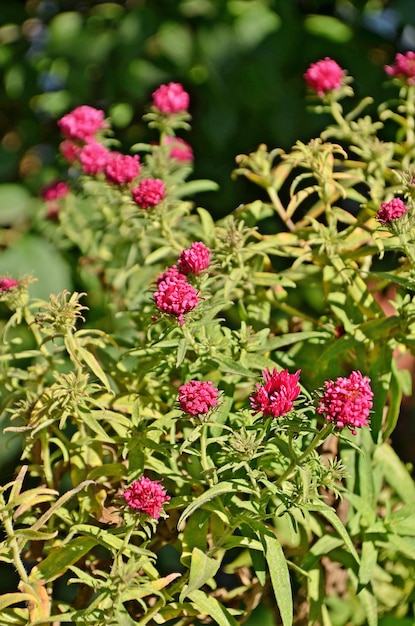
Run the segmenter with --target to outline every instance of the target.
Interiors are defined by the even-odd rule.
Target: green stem
[[[25,568],[21,558],[18,542],[14,532],[12,521],[10,514],[6,509],[6,504],[2,496],[0,496],[0,510],[2,510],[2,516],[3,526],[8,538],[12,551],[14,564],[22,582],[28,583],[28,575]]]
[[[295,225],[292,221],[290,217],[288,217],[286,212],[275,189],[271,186],[267,186],[267,192],[269,196],[276,211],[281,219],[287,227],[291,232],[295,231]]]
[[[292,460],[288,467],[285,471],[276,482],[276,486],[280,486],[287,478],[289,478],[296,466],[300,465],[322,442],[332,431],[334,425],[330,422],[323,426],[303,453],[297,458]]]
[[[213,467],[208,457],[207,452],[207,434],[208,424],[206,423],[202,425],[200,436],[200,455],[203,472],[209,485],[209,486],[213,486],[217,481],[213,479],[212,474]]]

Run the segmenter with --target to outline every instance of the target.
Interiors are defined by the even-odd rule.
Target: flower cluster
[[[106,128],[106,125],[103,111],[86,105],[83,105],[76,108],[71,112],[65,115],[58,121],[58,125],[63,135],[67,139],[88,142],[92,139],[99,130]]]
[[[409,51],[405,54],[397,53],[395,57],[395,65],[385,65],[385,71],[389,76],[399,78],[405,83],[409,85],[415,84],[415,51]]]
[[[218,404],[219,390],[215,387],[214,387],[211,381],[204,381],[192,380],[180,386],[179,391],[178,400],[181,410],[186,413],[194,416],[207,414],[209,410]]]
[[[188,162],[192,162],[194,157],[192,147],[184,140],[178,137],[168,136],[164,138],[164,145],[169,146],[169,157],[176,160],[184,163]]]
[[[325,390],[319,402],[317,412],[324,415],[326,420],[333,422],[338,427],[349,427],[352,433],[356,434],[356,428],[360,428],[364,426],[368,426],[368,420],[371,409],[373,405],[372,399],[373,395],[370,385],[370,380],[367,376],[363,376],[360,371],[353,371],[349,377],[339,377],[334,381],[329,380],[325,382]]]
[[[1,279],[0,277],[0,292],[2,292],[7,291],[16,287],[19,286],[19,282],[11,278],[6,277],[2,277]]]
[[[122,154],[118,152],[114,152],[109,155],[105,168],[105,172],[106,180],[111,184],[124,185],[133,181],[138,176],[140,169],[140,159],[138,155],[131,156]]]
[[[41,192],[41,196],[44,201],[52,201],[56,200],[65,196],[69,193],[69,185],[65,181],[57,180],[53,181],[44,187]]]
[[[269,369],[263,370],[262,375],[266,384],[256,384],[257,390],[250,398],[250,403],[254,415],[262,411],[264,417],[271,416],[278,418],[288,413],[293,407],[294,403],[300,392],[300,387],[298,383],[300,374],[299,370],[294,374],[290,374],[286,369],[279,372],[275,367],[271,373]]]
[[[196,275],[200,274],[204,270],[208,268],[210,263],[210,249],[201,242],[194,242],[189,249],[183,250],[178,259],[178,269],[182,274],[187,275],[192,273]]]
[[[153,481],[147,477],[142,477],[138,480],[133,481],[131,485],[125,489],[121,496],[126,502],[130,508],[136,511],[147,514],[155,520],[159,519],[163,505],[171,499],[167,494],[165,489],[160,485],[160,481]]]
[[[199,303],[198,294],[196,290],[186,279],[181,277],[179,273],[176,278],[170,277],[166,280],[158,280],[157,290],[153,295],[155,303],[159,310],[171,315],[176,316],[180,325],[184,325],[184,315],[195,308]]]
[[[344,70],[333,60],[328,57],[311,64],[304,75],[305,80],[309,88],[316,92],[320,98],[329,92],[333,90],[338,89],[342,86],[344,75]]]
[[[170,267],[157,277],[157,290],[153,295],[157,307],[164,312],[176,316],[180,325],[184,324],[184,315],[195,308],[199,302],[198,291],[188,282],[188,276],[192,274],[197,275],[209,267],[211,250],[201,242],[194,242],[189,248],[182,250],[179,256],[177,264]]]
[[[386,224],[390,222],[398,219],[402,216],[408,212],[408,208],[400,198],[394,198],[388,202],[381,203],[381,207],[377,213],[377,218],[382,224]]]
[[[164,183],[161,179],[155,178],[145,178],[140,181],[139,185],[131,190],[134,202],[143,209],[148,209],[158,205],[165,196],[166,192]]]
[[[85,174],[94,176],[104,171],[110,158],[110,151],[102,144],[94,140],[93,140],[81,147],[79,154],[79,161]]]
[[[171,82],[165,85],[162,85],[152,93],[153,102],[153,106],[162,113],[168,115],[187,111],[190,100],[189,94],[185,91],[180,83]]]

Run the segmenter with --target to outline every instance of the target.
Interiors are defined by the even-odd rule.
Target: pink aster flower
[[[0,292],[6,291],[14,288],[18,286],[19,282],[13,279],[7,277],[3,277],[1,278],[0,279]]]
[[[218,404],[218,400],[219,392],[217,388],[213,386],[212,382],[206,381],[191,380],[180,387],[178,397],[179,405],[182,411],[191,415],[199,415],[208,413],[210,409]]]
[[[41,191],[41,196],[44,201],[53,201],[63,197],[68,194],[70,189],[67,183],[61,180],[57,180],[50,183],[44,187]]]
[[[76,108],[71,112],[65,115],[58,121],[58,125],[64,137],[68,139],[79,140],[87,142],[91,140],[97,131],[106,127],[104,119],[104,111],[85,105],[83,105]]]
[[[377,217],[379,221],[383,224],[399,219],[403,215],[407,213],[409,209],[400,198],[394,198],[388,202],[381,203],[381,207],[377,213]]]
[[[89,175],[95,175],[104,171],[111,156],[110,151],[100,143],[95,141],[91,141],[83,146],[80,152],[79,159],[84,172]]]
[[[184,90],[182,84],[171,82],[161,86],[153,92],[152,96],[153,100],[153,104],[161,113],[168,114],[172,114],[187,111],[190,101],[189,94]]]
[[[386,65],[384,69],[387,74],[392,77],[400,78],[409,85],[415,84],[415,51],[410,51],[404,54],[398,52],[395,56],[395,64],[390,66]]]
[[[177,265],[173,265],[164,272],[158,276],[156,281],[158,286],[162,282],[174,282],[178,280],[182,280],[187,282],[186,276],[179,271]]]
[[[125,489],[121,496],[126,502],[130,508],[141,513],[145,513],[155,519],[159,519],[161,510],[165,502],[171,499],[167,494],[165,489],[160,485],[160,481],[153,481],[146,477],[141,477],[140,479],[133,481],[131,485]]]
[[[315,91],[319,97],[323,97],[328,92],[341,87],[344,76],[344,70],[333,60],[328,57],[310,65],[304,75],[308,87]]]
[[[194,158],[192,147],[184,140],[178,137],[167,136],[164,140],[165,145],[169,145],[169,154],[170,158],[175,159],[181,162],[193,162]]]
[[[137,188],[131,189],[134,202],[144,209],[148,209],[157,205],[165,196],[165,186],[163,181],[159,179],[149,178],[141,180]]]
[[[164,312],[176,316],[180,325],[184,325],[184,315],[195,308],[199,302],[197,291],[185,280],[179,278],[177,279],[163,280],[158,283],[158,289],[153,295],[157,307]]]
[[[191,273],[198,275],[210,265],[210,256],[211,252],[209,248],[205,246],[202,242],[193,242],[191,247],[182,251],[178,260],[178,267],[181,273],[187,275]]]
[[[370,385],[370,380],[367,376],[363,376],[360,371],[353,371],[349,377],[338,377],[334,382],[330,380],[325,382],[325,390],[320,400],[317,412],[324,415],[326,420],[334,422],[336,426],[341,428],[347,426],[350,428],[352,433],[356,434],[355,428],[360,428],[364,426],[369,426],[368,421],[370,410],[373,405],[372,399],[373,395]]]
[[[268,368],[262,372],[265,384],[256,384],[257,390],[250,398],[250,403],[254,415],[262,411],[264,417],[272,416],[277,418],[286,414],[293,408],[294,403],[300,392],[300,387],[298,383],[300,374],[300,369],[294,374],[290,374],[287,369],[279,372],[275,367],[271,373]]]
[[[112,153],[105,167],[105,174],[106,178],[109,183],[121,185],[129,183],[138,176],[140,169],[140,160],[138,155],[131,156],[129,155],[124,155],[120,153]]]
[[[59,148],[62,155],[68,163],[72,164],[77,162],[79,160],[79,156],[81,151],[81,146],[73,141],[68,139],[61,142]]]

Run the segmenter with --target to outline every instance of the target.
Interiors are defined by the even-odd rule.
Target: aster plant
[[[15,588],[0,598],[1,624],[34,625],[61,623],[108,625],[217,623],[221,626],[258,623],[262,605],[276,624],[377,625],[413,615],[415,580],[413,537],[415,487],[409,469],[394,451],[393,438],[404,396],[411,396],[410,376],[398,367],[402,355],[411,361],[415,338],[413,227],[415,152],[411,114],[412,52],[386,68],[385,76],[399,85],[399,103],[381,104],[377,120],[361,114],[369,100],[356,103],[350,75],[334,59],[324,58],[305,69],[304,80],[315,111],[332,115],[332,123],[307,144],[298,141],[289,152],[261,144],[256,152],[237,156],[234,177],[244,176],[268,194],[215,221],[207,209],[193,205],[196,192],[217,189],[211,180],[190,180],[193,152],[180,134],[190,129],[190,97],[183,85],[171,82],[155,89],[144,119],[156,135],[153,143],[134,145],[128,155],[116,151],[110,117],[92,107],[80,106],[57,121],[63,137],[60,151],[68,169],[60,178],[45,182],[42,206],[32,227],[66,256],[83,291],[65,291],[42,301],[31,296],[31,277],[10,272],[0,278],[2,325],[0,402],[5,432],[19,438],[21,449],[14,473],[0,491],[0,517],[4,530],[0,558],[19,578]],[[396,143],[382,139],[385,118],[396,124]]]

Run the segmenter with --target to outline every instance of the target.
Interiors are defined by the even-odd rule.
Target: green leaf
[[[66,544],[57,548],[50,552],[48,556],[36,566],[32,570],[30,577],[36,580],[41,580],[45,582],[50,582],[62,576],[68,569],[72,565],[78,561],[93,548],[97,544],[97,540],[91,537],[78,537],[71,540]]]
[[[240,492],[249,493],[253,494],[253,490],[231,482],[223,482],[213,486],[204,493],[194,499],[190,504],[183,512],[180,517],[177,524],[177,528],[182,531],[187,518],[195,511],[214,498],[229,494]]]
[[[190,565],[189,582],[182,591],[179,598],[179,602],[183,602],[187,596],[189,598],[192,591],[199,589],[215,575],[218,570],[220,565],[220,561],[208,556],[201,550],[195,547],[192,552]]]
[[[360,561],[359,556],[346,529],[342,523],[334,510],[323,502],[313,503],[314,504],[307,505],[307,510],[319,512],[322,516],[326,518],[343,540],[350,553],[359,565]]]
[[[108,379],[95,356],[87,349],[77,345],[77,349],[76,353],[79,358],[83,360],[92,371],[95,375],[103,384],[106,387],[107,391],[111,392],[111,387],[109,383]]]
[[[359,574],[358,576],[359,584],[364,585],[368,585],[370,581],[374,579],[374,574],[377,564],[378,551],[373,541],[368,539],[363,541],[361,549],[361,561],[359,569]]]
[[[195,194],[203,192],[212,191],[219,191],[219,185],[215,182],[211,180],[205,179],[201,179],[199,180],[193,180],[182,184],[177,186],[174,190],[175,195],[180,198],[185,196],[189,196]]]
[[[254,524],[264,548],[264,554],[268,567],[273,588],[276,600],[280,613],[283,626],[291,626],[293,622],[293,607],[291,582],[286,558],[279,541],[275,534],[264,526]]]
[[[255,549],[250,549],[249,551],[253,567],[259,583],[264,587],[266,583],[266,563],[264,553]]]
[[[222,372],[244,377],[254,378],[258,375],[256,373],[244,367],[239,363],[229,358],[219,358],[215,356],[214,359],[217,364],[220,368]]]
[[[207,595],[199,590],[194,590],[188,595],[197,610],[202,614],[209,616],[213,621],[213,622],[219,626],[238,626],[238,623],[225,607],[220,604],[216,598]]]
[[[58,535],[58,531],[50,532],[46,532],[38,531],[28,528],[26,529],[18,529],[14,531],[15,536],[24,540],[25,541],[45,541],[53,539]]]
[[[415,500],[415,484],[410,474],[396,453],[389,444],[385,442],[375,448],[374,457],[375,462],[381,465],[383,470],[385,481],[394,489],[396,493],[402,500],[405,504],[412,504]]]
[[[190,518],[187,523],[183,533],[182,546],[181,563],[187,567],[189,566],[193,550],[197,548],[202,551],[207,549],[207,538],[209,523],[210,512],[199,509]]]
[[[0,609],[1,611],[9,606],[23,602],[33,602],[33,595],[28,593],[15,592],[11,593],[5,593],[0,596]]]

